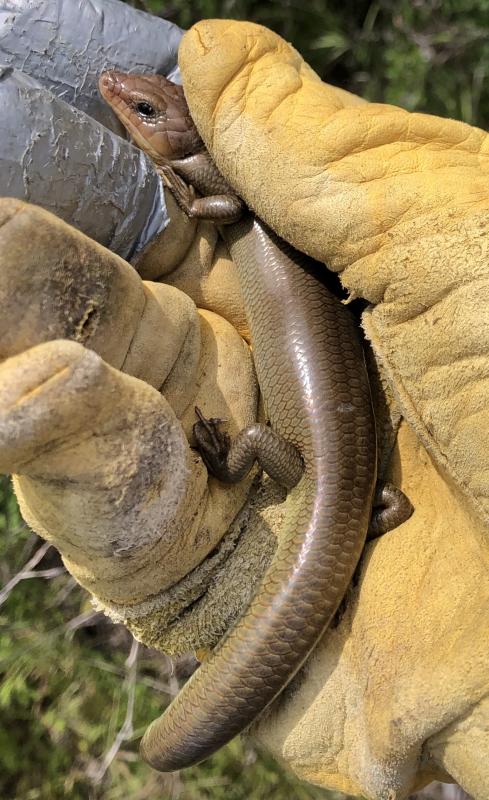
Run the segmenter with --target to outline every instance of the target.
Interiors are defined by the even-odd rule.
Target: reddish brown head
[[[112,108],[137,145],[142,149],[157,163],[164,163],[171,159],[184,157],[202,150],[204,146],[190,115],[182,87],[173,83],[161,75],[150,75],[130,74],[109,70],[101,75],[99,82],[100,93]]]

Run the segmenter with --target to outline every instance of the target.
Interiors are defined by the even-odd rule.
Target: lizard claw
[[[182,211],[188,216],[192,216],[192,206],[196,196],[193,186],[187,184],[173,169],[170,165],[161,165],[156,169],[161,178],[165,187],[170,190],[177,204]]]
[[[193,431],[201,457],[210,473],[217,477],[221,474],[226,465],[227,458],[230,446],[230,436],[225,432],[219,430],[219,427],[225,420],[218,418],[206,418],[198,407],[195,407],[195,411],[199,419],[193,426]]]

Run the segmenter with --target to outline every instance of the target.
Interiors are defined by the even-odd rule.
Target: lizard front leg
[[[241,217],[245,209],[243,201],[235,194],[219,194],[202,197],[197,197],[194,187],[177,174],[171,165],[162,165],[157,168],[165,186],[170,190],[180,208],[188,217],[211,221],[220,225],[227,225],[237,222]]]

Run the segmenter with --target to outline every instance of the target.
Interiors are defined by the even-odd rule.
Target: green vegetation
[[[136,743],[149,721],[160,713],[164,702],[177,689],[168,658],[135,646],[125,630],[112,624],[93,610],[86,596],[63,570],[55,551],[47,548],[36,567],[44,577],[19,580],[0,606],[0,797],[4,800],[166,800],[268,800],[332,798],[331,794],[296,782],[264,754],[259,754],[248,744],[235,741],[204,765],[177,776],[159,776],[139,761]],[[489,63],[489,41],[486,31],[489,0],[385,0],[381,2],[300,0],[167,0],[135,0],[134,4],[167,17],[185,28],[201,17],[251,18],[276,30],[295,45],[324,79],[374,100],[399,104],[405,107],[453,117],[484,126],[489,117],[489,85],[485,77]],[[7,479],[0,479],[0,586],[6,586],[43,545],[21,522]]]
[[[323,0],[266,0],[144,0],[133,0],[133,4],[153,11],[186,28],[198,19],[218,17],[253,20],[271,28],[293,44],[323,79],[359,94],[371,101],[393,103],[407,108],[459,119],[485,128],[489,119],[489,38],[487,34],[489,0],[373,0],[346,0],[342,2]]]

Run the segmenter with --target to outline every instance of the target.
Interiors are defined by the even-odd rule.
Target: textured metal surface
[[[0,194],[29,201],[45,208],[124,257],[130,257],[146,234],[148,219],[152,219],[157,228],[165,227],[164,207],[160,196],[161,183],[149,159],[129,142],[121,139],[91,118],[55,97],[23,73],[7,68],[0,73]]]
[[[145,246],[168,222],[161,184],[152,164],[138,149],[115,134],[125,135],[124,129],[98,93],[98,75],[108,67],[162,72],[175,77],[178,44],[183,32],[172,24],[136,10],[117,0],[0,0],[0,65],[4,65],[0,82],[0,194],[19,198],[41,205],[124,257],[129,258]]]
[[[253,721],[294,676],[328,625],[347,588],[363,548],[370,515],[376,468],[376,444],[369,385],[358,330],[348,311],[324,286],[320,277],[321,266],[308,261],[275,237],[260,221],[250,219],[227,230],[232,257],[237,266],[249,321],[259,383],[272,427],[300,450],[306,468],[302,480],[288,495],[286,518],[276,555],[251,606],[177,696],[168,710],[148,728],[141,745],[142,756],[154,767],[164,772],[192,765],[213,753]]]
[[[0,0],[0,64],[11,66],[34,78],[57,96],[101,122],[107,127],[121,133],[122,128],[98,94],[97,84],[99,73],[109,68],[138,72],[160,72],[175,81],[178,74],[177,53],[182,31],[172,23],[139,11],[118,0],[27,0]]]

